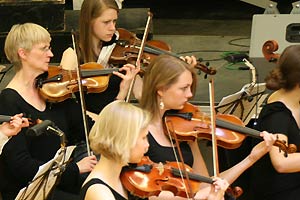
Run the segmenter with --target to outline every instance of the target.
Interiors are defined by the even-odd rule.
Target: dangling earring
[[[161,98],[160,101],[159,106],[162,111],[164,108],[164,104]]]

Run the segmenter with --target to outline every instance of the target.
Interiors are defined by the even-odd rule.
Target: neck
[[[36,77],[40,74],[30,71],[26,71],[21,69],[17,72],[12,80],[9,85],[11,85],[11,84],[17,87],[20,87],[30,89],[34,89],[35,87],[35,81]]]
[[[277,91],[272,95],[271,96],[270,101],[281,101],[294,107],[295,106],[299,106],[300,98],[300,88],[298,87],[295,88],[295,89],[288,91],[284,89],[281,89]]]
[[[92,39],[92,47],[93,53],[94,53],[96,57],[98,57],[101,51],[101,41],[97,38],[93,36]]]
[[[94,170],[93,171],[95,176],[102,179],[104,181],[114,188],[118,188],[120,184],[120,176],[123,165],[122,164],[115,161],[107,158],[103,156],[102,155]]]

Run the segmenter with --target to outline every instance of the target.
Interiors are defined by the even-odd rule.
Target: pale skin
[[[162,88],[157,91],[157,101],[164,101],[164,109],[161,110],[160,116],[159,116],[151,122],[149,130],[150,132],[158,143],[163,146],[171,146],[170,140],[166,137],[164,133],[161,119],[163,115],[166,110],[175,109],[179,110],[183,108],[188,99],[192,97],[191,87],[192,83],[192,76],[190,72],[186,70],[179,77],[178,81],[169,87],[167,88]],[[260,136],[264,138],[264,141],[255,146],[249,156],[239,163],[231,168],[219,174],[220,179],[216,179],[215,186],[211,188],[208,184],[201,184],[199,190],[194,198],[197,199],[223,199],[223,195],[229,184],[233,183],[241,174],[255,162],[269,151],[272,147],[272,145],[276,139],[274,135],[266,132],[262,132]],[[208,176],[208,171],[198,146],[197,142],[189,142],[194,158],[194,163],[193,168],[195,171],[195,173],[200,173],[201,175]],[[158,197],[150,197],[151,200],[166,199],[185,199],[180,197],[176,197],[170,192],[162,191]],[[221,187],[224,183],[227,187]]]
[[[269,103],[276,102],[280,102],[284,103],[287,108],[291,111],[294,118],[298,125],[299,128],[300,126],[300,104],[299,106],[300,98],[300,89],[299,85],[296,85],[292,90],[288,91],[284,89],[280,89],[275,92],[269,97],[268,102]],[[296,152],[297,153],[289,154],[287,158],[283,156],[283,152],[279,152],[277,147],[272,147],[271,151],[269,153],[271,160],[273,166],[278,173],[288,173],[299,172],[300,170],[300,153]],[[279,140],[283,140],[287,142],[288,144],[288,139],[286,135],[282,134],[278,134]]]
[[[8,137],[10,137],[16,135],[20,132],[23,127],[27,127],[29,126],[29,122],[27,118],[23,118],[23,114],[21,113],[22,114],[17,114],[11,117],[11,120],[9,122],[5,122],[0,125],[0,132]]]
[[[22,118],[23,116],[22,112],[21,114],[17,114],[11,117],[10,121],[8,122],[3,122],[0,126],[0,156],[2,152],[2,149],[6,143],[9,139],[11,137],[16,135],[20,132],[23,127],[28,127],[29,125],[28,119],[26,118]]]
[[[21,60],[22,65],[20,69],[16,73],[12,80],[6,87],[16,90],[23,98],[27,102],[40,111],[44,111],[46,108],[46,103],[44,99],[40,96],[38,91],[35,85],[35,78],[39,75],[48,70],[48,68],[51,57],[53,57],[53,54],[50,48],[50,43],[42,43],[38,44],[35,44],[30,51],[20,48],[18,50],[18,54]],[[77,163],[80,173],[90,172],[94,167],[97,161],[96,156],[90,156],[86,157],[78,162]]]
[[[105,41],[107,42],[111,40],[113,36],[116,31],[116,22],[118,17],[118,13],[115,9],[107,8],[102,14],[102,15],[95,19],[94,18],[92,30],[93,29],[92,39],[93,43],[93,52],[97,58],[100,53],[102,47],[101,42],[101,41]],[[136,75],[140,70],[140,65],[135,66],[131,64],[126,64],[117,71],[113,72],[113,74],[121,78],[122,80],[120,84],[120,89],[116,99],[120,100],[124,100],[127,96],[131,83],[134,79]],[[123,71],[127,72],[125,74],[119,73]]]
[[[85,182],[86,182],[93,178],[98,178],[102,180],[109,185],[116,191],[125,198],[128,198],[128,194],[125,188],[124,188],[120,179],[121,170],[126,164],[118,162],[112,158],[108,158],[102,155],[99,161],[95,168],[88,177]],[[135,147],[130,150],[130,163],[137,163],[141,161],[141,159],[148,150],[149,144],[147,139],[148,129],[143,129],[140,134],[137,140]],[[113,195],[108,187],[102,184],[95,184],[90,186],[86,193],[85,200],[105,200],[109,199],[111,200],[115,199]]]

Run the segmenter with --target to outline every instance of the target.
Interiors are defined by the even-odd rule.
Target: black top
[[[0,165],[0,179],[2,183],[4,183],[1,189],[2,194],[16,196],[20,189],[26,186],[32,179],[38,171],[39,166],[53,158],[60,146],[60,137],[54,134],[43,134],[39,136],[30,136],[26,135],[27,128],[23,128],[19,134],[10,139],[3,149]],[[60,103],[52,104],[47,103],[45,111],[39,111],[28,103],[13,89],[5,88],[0,95],[0,114],[12,116],[19,113],[23,113],[31,119],[50,120],[65,133],[68,145],[73,145],[85,138],[80,105],[74,101],[69,99]],[[83,182],[82,178],[79,174],[79,170],[75,162],[70,162],[62,176],[58,187],[65,191],[76,193],[78,193]]]
[[[95,184],[102,184],[108,187],[112,193],[116,200],[126,200],[126,198],[125,198],[116,191],[111,187],[103,181],[102,180],[97,178],[92,178],[94,179],[89,180],[82,188],[80,192],[80,200],[84,200],[86,193],[90,186],[91,186]]]
[[[100,93],[91,93],[85,94],[86,108],[89,111],[94,113],[99,114],[102,109],[108,104],[115,100],[119,92],[120,86],[121,78],[115,75],[111,75],[109,81],[108,86],[106,90]]]
[[[102,92],[98,93],[85,93],[85,97],[86,107],[87,110],[96,114],[99,114],[104,107],[113,101],[114,101],[118,94],[120,89],[120,83],[122,80],[121,78],[115,75],[111,74],[107,88]],[[114,35],[111,40],[112,41],[106,42],[103,41],[103,47],[106,46],[111,45],[116,42],[116,37],[117,37],[114,33]],[[78,99],[79,98],[79,94],[77,94]],[[116,66],[119,67],[121,66]]]
[[[251,169],[251,183],[253,199],[258,200],[280,200],[284,199],[289,200],[294,200],[299,198],[300,194],[300,172],[296,173],[277,173],[272,165],[269,154],[266,154],[263,158],[256,162]],[[283,103],[279,102],[275,102],[265,105],[263,108],[258,119],[256,128],[261,131],[265,130],[269,132],[274,134],[279,133],[286,135],[290,144],[295,144],[299,148],[300,140],[300,133],[299,128],[291,112]],[[254,144],[256,144],[260,141],[255,141]]]
[[[148,152],[144,155],[149,157],[152,162],[158,163],[160,162],[164,163],[167,161],[176,161],[176,159],[174,155],[174,152],[172,147],[168,147],[162,146],[158,143],[157,142],[151,134],[150,132],[148,135],[148,137],[149,147]],[[193,161],[194,161],[191,149],[187,142],[181,142],[180,145],[184,161],[184,163],[190,166],[191,168],[193,165]],[[178,159],[180,159],[177,148],[175,148]]]

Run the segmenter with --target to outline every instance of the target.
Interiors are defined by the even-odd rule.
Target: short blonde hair
[[[51,39],[49,32],[44,28],[41,26],[37,24],[31,23],[26,23],[22,24],[19,24],[13,25],[6,38],[4,48],[7,59],[15,66],[17,70],[19,69],[21,65],[21,61],[19,57],[18,52],[19,48],[22,48],[27,50],[31,50],[33,46],[33,45],[44,42],[46,43],[50,43]]]
[[[95,123],[90,132],[89,137],[90,144],[91,148],[96,154],[100,154],[108,158],[113,159],[124,164],[128,164],[130,157],[130,150],[135,146],[138,137],[142,129],[148,127],[150,118],[148,113],[140,108],[136,106],[126,102],[118,100],[107,105],[100,113]]]

